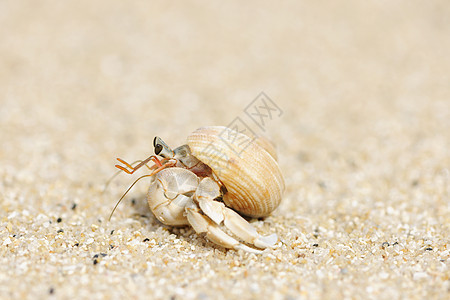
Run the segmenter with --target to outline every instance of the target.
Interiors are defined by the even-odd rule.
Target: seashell
[[[274,147],[268,140],[259,137],[253,138],[229,128],[220,126],[210,126],[208,127],[201,127],[188,136],[187,142],[192,154],[202,162],[210,167],[226,188],[226,193],[222,196],[225,204],[242,214],[252,217],[263,217],[269,215],[280,203],[285,187],[283,176],[277,163]]]

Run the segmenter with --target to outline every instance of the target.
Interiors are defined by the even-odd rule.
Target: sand
[[[0,299],[226,299],[449,299],[450,293],[450,7],[446,1],[378,1],[241,2],[93,1],[0,1]],[[145,201],[149,180],[137,183],[108,222],[110,211],[128,186],[145,171],[117,176],[104,193],[104,185],[113,173],[116,156],[131,162],[152,155],[152,139],[157,135],[173,146],[183,145],[188,134],[200,126],[238,123],[274,140],[287,186],[280,206],[269,217],[250,221],[261,234],[277,233],[280,239],[275,248],[258,255],[218,247],[188,227],[176,228],[162,225],[152,215]],[[270,104],[273,111],[264,107],[261,96]],[[252,115],[257,107],[261,116]]]

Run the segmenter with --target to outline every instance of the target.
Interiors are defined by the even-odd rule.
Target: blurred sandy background
[[[171,299],[262,298],[283,299],[448,299],[450,292],[450,6],[448,1],[290,1],[280,3],[253,1],[204,2],[142,1],[1,1],[0,13],[0,297],[4,299],[42,298]],[[188,133],[203,125],[227,125],[238,116],[258,130],[243,111],[263,91],[283,110],[282,116],[274,116],[263,129],[277,143],[280,165],[286,178],[286,192],[281,206],[268,218],[251,222],[262,233],[277,233],[281,240],[277,247],[259,256],[218,248],[188,228],[174,229],[161,225],[153,218],[145,203],[146,182],[140,183],[121,204],[110,223],[106,220],[115,202],[136,177],[123,174],[102,194],[103,185],[113,172],[116,156],[131,161],[151,155],[153,137],[158,134],[174,147],[183,144]]]

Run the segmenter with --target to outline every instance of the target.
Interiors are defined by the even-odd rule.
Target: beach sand
[[[8,299],[450,299],[450,7],[447,1],[319,1],[278,3],[267,1],[190,2],[144,1],[8,1],[0,3],[0,298]],[[113,206],[135,179],[146,172],[118,175],[104,192],[105,183],[114,173],[117,156],[131,162],[153,154],[152,141],[157,134],[173,147],[184,144],[189,133],[202,126],[238,124],[246,126],[256,134],[268,136],[275,142],[286,185],[282,203],[269,217],[250,221],[261,234],[278,233],[279,243],[259,255],[218,247],[188,227],[175,228],[162,225],[152,216],[146,201],[147,179],[137,183],[108,221]]]

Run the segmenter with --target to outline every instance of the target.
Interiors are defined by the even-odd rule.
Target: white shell
[[[226,127],[218,126],[197,128],[187,139],[187,143],[193,155],[212,169],[225,186],[228,192],[224,195],[223,199],[226,205],[245,215],[253,217],[260,217],[269,215],[279,205],[285,186],[283,177],[276,161],[276,156],[270,143],[266,140],[255,139]]]

